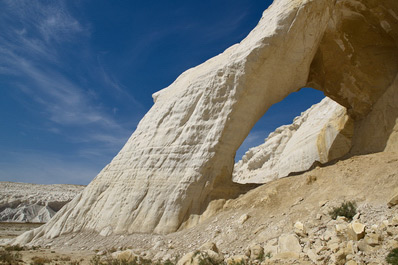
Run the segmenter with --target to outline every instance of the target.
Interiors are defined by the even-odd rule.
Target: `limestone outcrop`
[[[60,211],[44,226],[19,237],[17,242],[27,242],[39,237],[53,238],[62,234],[83,231],[96,231],[102,235],[139,232],[169,233],[178,230],[190,216],[202,214],[210,202],[217,199],[230,199],[248,190],[252,186],[233,183],[232,178],[235,153],[251,129],[270,106],[303,87],[310,85],[325,92],[332,99],[345,106],[355,121],[363,119],[391,85],[397,73],[397,20],[398,8],[395,0],[376,1],[354,0],[276,0],[264,13],[258,25],[246,38],[219,55],[194,68],[187,70],[170,86],[154,94],[155,104],[138,125],[136,130],[119,153],[99,174],[82,193]]]
[[[234,167],[233,180],[239,183],[265,183],[288,175],[292,173],[304,171],[309,169],[316,163],[326,163],[334,159],[341,157],[350,151],[354,125],[353,121],[347,114],[346,109],[329,98],[325,98],[320,102],[301,114],[301,116],[295,118],[292,124],[279,127],[265,139],[265,143],[259,146],[251,148]]]
[[[65,204],[69,202],[84,189],[84,186],[76,185],[59,184],[55,185],[45,185],[22,183],[0,182],[0,222],[31,222],[44,223],[49,221]]]

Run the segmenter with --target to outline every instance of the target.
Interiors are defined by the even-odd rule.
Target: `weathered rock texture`
[[[190,215],[204,212],[209,202],[216,199],[235,197],[249,187],[231,182],[235,153],[253,126],[271,105],[280,101],[289,94],[307,85],[323,90],[330,97],[345,106],[355,119],[363,119],[391,84],[397,74],[397,2],[393,0],[375,1],[355,0],[276,0],[264,14],[257,27],[240,43],[229,48],[225,52],[182,74],[174,83],[154,95],[155,104],[140,122],[136,130],[117,156],[100,173],[81,194],[59,212],[45,226],[19,237],[18,242],[26,242],[41,236],[51,238],[67,233],[93,229],[101,234],[143,232],[167,233],[176,231]]]
[[[43,185],[22,183],[0,182],[0,221],[5,222],[35,222],[44,223],[50,220],[52,216],[84,189],[84,186],[59,184],[55,185]]]
[[[265,183],[286,176],[290,173],[305,171],[312,167],[315,162],[325,163],[337,158],[341,157],[349,152],[351,147],[351,140],[354,129],[354,125],[353,121],[347,114],[346,109],[329,98],[325,98],[320,102],[301,114],[301,116],[295,118],[292,124],[279,127],[274,132],[269,135],[264,144],[250,149],[239,162],[235,164],[233,175],[233,181],[240,183]]]

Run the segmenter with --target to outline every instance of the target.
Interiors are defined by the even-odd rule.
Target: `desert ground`
[[[320,243],[317,239],[333,230],[338,223],[329,216],[331,209],[345,201],[354,201],[357,205],[358,219],[369,231],[379,226],[383,238],[377,246],[368,251],[358,250],[350,256],[360,264],[387,264],[384,260],[389,250],[398,244],[398,236],[389,234],[397,232],[397,226],[392,224],[397,216],[396,206],[388,208],[387,204],[393,195],[398,194],[398,153],[386,152],[368,155],[351,157],[344,160],[266,184],[254,189],[238,198],[213,204],[213,208],[206,213],[207,217],[199,225],[166,235],[141,234],[101,236],[96,233],[67,234],[53,239],[42,239],[38,244],[40,248],[21,251],[24,263],[29,264],[36,255],[46,257],[55,264],[69,264],[73,261],[89,265],[96,253],[102,255],[120,250],[129,249],[136,254],[151,260],[173,260],[177,257],[183,257],[186,253],[197,250],[205,243],[214,242],[224,257],[228,257],[245,254],[250,246],[260,245],[267,249],[275,247],[275,241],[283,235],[293,233],[296,221],[304,224],[309,234],[313,234],[313,238],[300,238],[300,243],[304,249],[319,243],[325,247],[324,251],[319,253],[319,264],[331,264],[328,256],[336,254],[328,249],[328,242]],[[7,238],[34,227],[37,224],[2,224],[2,237]],[[303,252],[295,261],[270,255],[266,264],[315,264]],[[387,223],[391,224],[386,233],[382,228]]]
[[[13,238],[21,234],[26,231],[33,229],[42,225],[42,223],[26,223],[6,222],[0,222],[0,240]]]
[[[6,243],[1,251],[3,251],[2,255],[4,256],[4,252],[16,255],[21,254],[20,258],[16,259],[16,263],[12,264],[40,264],[44,263],[53,264],[90,264],[90,261],[95,254],[93,251],[65,251],[60,248],[55,250],[53,249],[41,247],[29,247],[19,250],[15,247],[7,247]],[[33,229],[42,225],[42,223],[28,223],[6,222],[0,222],[0,242],[14,238],[26,231]],[[0,264],[9,264],[3,260]]]

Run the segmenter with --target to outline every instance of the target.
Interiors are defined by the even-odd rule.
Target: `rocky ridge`
[[[84,189],[84,186],[78,185],[57,184],[55,185],[45,185],[22,183],[4,182],[0,182],[0,221],[5,222],[31,222],[44,223],[49,221],[53,215],[62,208],[65,204],[69,202]]]

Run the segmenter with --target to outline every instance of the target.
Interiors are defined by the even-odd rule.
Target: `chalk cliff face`
[[[325,163],[337,158],[341,157],[349,152],[351,147],[351,140],[354,130],[353,121],[347,114],[345,108],[328,98],[325,98],[320,102],[301,114],[301,116],[295,118],[292,124],[279,127],[274,132],[269,135],[264,144],[250,149],[239,162],[235,164],[233,175],[233,181],[240,183],[265,183],[286,176],[290,173],[304,171],[310,169],[314,163]]]
[[[66,233],[93,229],[101,234],[143,232],[167,233],[175,231],[192,215],[203,213],[211,200],[233,198],[251,187],[231,182],[235,153],[253,126],[271,105],[278,102],[291,93],[307,85],[323,90],[329,96],[346,107],[355,120],[363,119],[389,87],[397,72],[396,67],[397,36],[396,17],[398,9],[395,1],[276,0],[264,13],[258,25],[243,41],[204,63],[183,73],[174,83],[153,95],[155,104],[140,122],[136,130],[116,157],[100,173],[81,194],[59,212],[44,226],[21,236],[16,242],[26,242],[41,236],[51,238]],[[279,177],[287,176],[289,170],[280,171]],[[333,56],[335,48],[343,51]],[[319,157],[332,155],[319,152]],[[286,158],[285,163],[291,163],[293,158]],[[365,36],[368,29],[371,35]],[[325,140],[326,146],[332,143]],[[345,45],[343,50],[340,41]],[[363,46],[361,38],[365,38]]]

